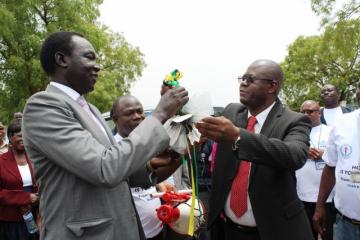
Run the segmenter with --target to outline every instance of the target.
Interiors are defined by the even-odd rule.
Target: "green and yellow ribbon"
[[[177,69],[175,69],[175,70],[165,76],[164,82],[165,84],[170,86],[179,87],[179,80],[183,77],[183,73],[181,72]]]

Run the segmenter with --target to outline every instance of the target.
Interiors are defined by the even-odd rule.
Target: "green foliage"
[[[319,36],[303,37],[297,38],[294,43],[289,46],[288,50],[288,54],[282,64],[286,78],[283,89],[283,93],[288,105],[295,110],[299,110],[301,103],[307,99],[320,100],[320,87],[327,83],[331,83],[340,87],[340,100],[346,100],[348,104],[354,102],[354,87],[360,78],[360,60],[359,56],[360,50],[360,20],[350,20],[348,21],[343,21],[335,26],[328,26],[323,34]]]
[[[107,27],[102,25],[96,21],[100,14],[98,7],[104,0],[0,0],[0,88],[1,92],[0,99],[0,119],[5,122],[10,121],[13,112],[22,111],[27,99],[33,94],[46,88],[48,80],[41,68],[39,60],[39,54],[42,42],[50,33],[60,30],[81,32],[94,45],[99,57],[99,63],[102,68],[94,92],[88,95],[87,99],[95,104],[102,111],[108,111],[114,99],[118,96],[128,92],[131,83],[140,76],[145,66],[143,55],[138,48],[130,45],[122,35],[111,32]]]
[[[340,22],[352,19],[359,19],[360,15],[360,0],[349,0],[345,1],[341,0],[311,0],[312,9],[317,15],[321,17],[322,22],[322,26],[335,25]]]

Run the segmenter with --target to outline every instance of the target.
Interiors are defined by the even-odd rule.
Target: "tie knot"
[[[254,127],[257,122],[257,121],[256,117],[252,116],[250,116],[248,120],[247,129],[247,130],[252,131],[254,131]]]

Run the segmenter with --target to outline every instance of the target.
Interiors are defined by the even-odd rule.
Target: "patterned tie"
[[[93,113],[92,113],[88,104],[83,96],[81,96],[76,100],[79,105],[91,116],[93,116]]]
[[[98,118],[94,115],[90,109],[89,105],[88,104],[83,96],[80,96],[76,101],[85,111],[85,112],[89,114],[94,121],[99,127],[106,137],[108,140],[109,138],[104,127],[103,127]]]
[[[250,162],[241,159],[240,166],[238,167],[238,171],[236,176],[232,184],[230,196],[230,207],[236,216],[238,218],[242,216],[247,210],[247,195],[248,183],[250,168]],[[254,132],[254,127],[257,121],[255,116],[251,116],[248,120],[247,130],[250,132]]]

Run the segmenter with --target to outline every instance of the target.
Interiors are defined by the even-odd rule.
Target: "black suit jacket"
[[[219,216],[223,209],[239,164],[241,160],[245,159],[252,162],[248,191],[258,229],[262,240],[306,240],[313,239],[310,224],[307,219],[302,202],[298,198],[296,188],[295,171],[303,166],[307,158],[309,135],[311,128],[310,120],[304,115],[290,111],[277,100],[264,123],[260,134],[251,133],[246,130],[248,109],[242,104],[230,104],[224,110],[223,115],[232,121],[236,126],[241,127],[240,134],[240,144],[238,150],[233,151],[230,143],[219,143],[215,162],[208,222],[208,228],[216,227]],[[221,239],[221,236],[212,235],[212,240]]]

